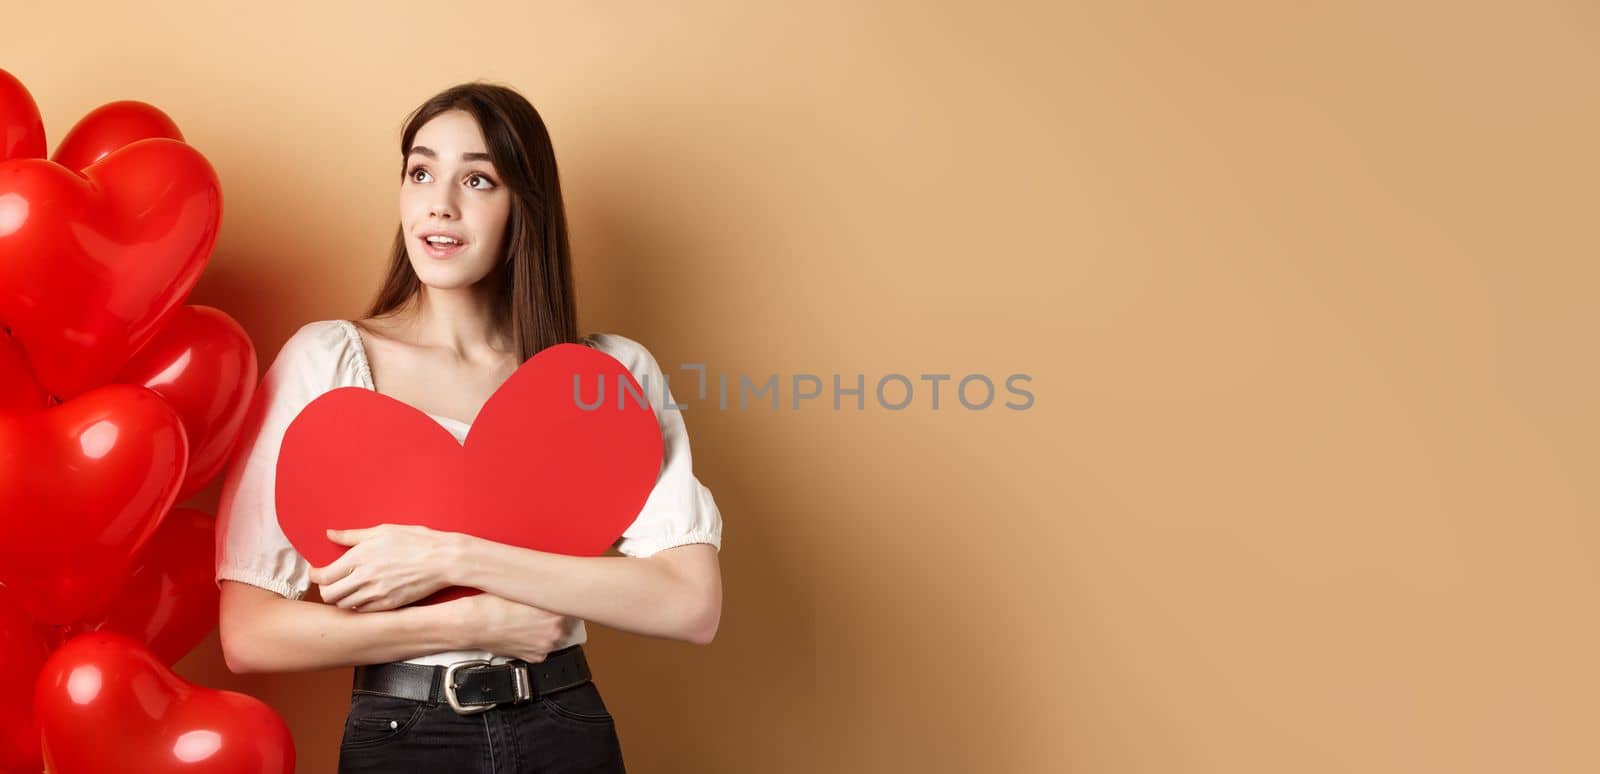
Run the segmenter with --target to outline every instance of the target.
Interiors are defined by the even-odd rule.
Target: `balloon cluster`
[[[149,771],[292,772],[294,748],[283,720],[264,704],[244,695],[190,685],[169,669],[217,625],[218,591],[213,578],[215,527],[210,514],[174,506],[214,479],[228,460],[256,385],[257,353],[241,325],[216,308],[183,304],[209,260],[221,224],[221,188],[214,170],[165,113],[146,103],[120,100],[95,109],[74,126],[47,160],[43,124],[33,97],[15,77],[0,69],[0,773]]]

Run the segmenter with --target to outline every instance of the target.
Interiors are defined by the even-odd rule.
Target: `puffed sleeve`
[[[342,332],[325,321],[306,324],[286,341],[258,385],[223,480],[217,512],[215,578],[219,586],[223,579],[240,581],[278,593],[289,599],[300,599],[310,590],[309,564],[289,542],[277,522],[275,506],[275,476],[280,445],[288,425],[310,401],[337,385],[339,372],[334,348],[341,343]]]
[[[662,408],[675,402],[655,358],[638,342],[616,334],[594,334],[589,337],[597,349],[611,355],[628,368],[639,383],[658,419],[663,439],[663,462],[659,476],[639,515],[614,545],[619,554],[635,557],[644,557],[669,548],[696,543],[710,544],[720,551],[722,524],[720,513],[709,489],[699,482],[693,472],[690,447],[682,410]]]

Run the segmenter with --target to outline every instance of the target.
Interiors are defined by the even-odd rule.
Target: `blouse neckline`
[[[364,345],[358,329],[351,320],[339,319],[343,329],[353,343],[359,372],[365,389],[377,392]],[[436,420],[470,429],[472,424],[464,421],[423,411],[411,406],[415,410]]]

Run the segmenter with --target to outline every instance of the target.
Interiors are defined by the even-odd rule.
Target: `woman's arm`
[[[512,600],[643,635],[707,644],[713,640],[721,618],[722,592],[717,548],[707,544],[693,544],[666,549],[644,558],[620,556],[581,557],[536,551],[457,533],[454,560],[449,563],[450,583],[475,588]]]
[[[544,552],[491,541],[463,533],[441,531],[418,525],[383,524],[370,528],[329,531],[329,538],[351,549],[325,567],[312,567],[309,579],[318,586],[323,600],[345,610],[367,614],[395,610],[447,586],[467,586],[510,601],[644,635],[707,644],[714,638],[720,619],[722,591],[717,546],[695,543],[662,550],[645,557],[612,556],[584,557]]]
[[[470,647],[463,639],[465,628],[452,619],[454,611],[442,605],[415,606],[377,613],[358,613],[313,601],[289,600],[276,593],[241,582],[222,581],[219,617],[220,641],[227,666],[233,673],[308,671],[408,659],[423,655]]]

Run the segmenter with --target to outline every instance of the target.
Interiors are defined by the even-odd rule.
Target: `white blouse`
[[[285,537],[276,519],[274,479],[280,445],[289,423],[315,398],[334,388],[352,386],[376,390],[358,329],[348,320],[326,320],[306,324],[287,340],[260,382],[222,484],[216,526],[216,581],[237,580],[275,592],[289,599],[300,599],[310,590],[309,564]],[[618,359],[638,380],[659,420],[664,446],[661,472],[639,515],[613,547],[624,556],[645,557],[667,548],[704,542],[721,550],[722,519],[710,491],[693,475],[690,447],[681,411],[661,408],[674,402],[656,360],[641,344],[618,334],[591,334],[584,342]],[[484,651],[451,651],[408,659],[411,664],[446,664],[467,659],[488,659],[498,664],[510,659]],[[471,425],[454,419],[427,414],[463,443]],[[586,629],[579,619],[557,648],[586,642]]]

